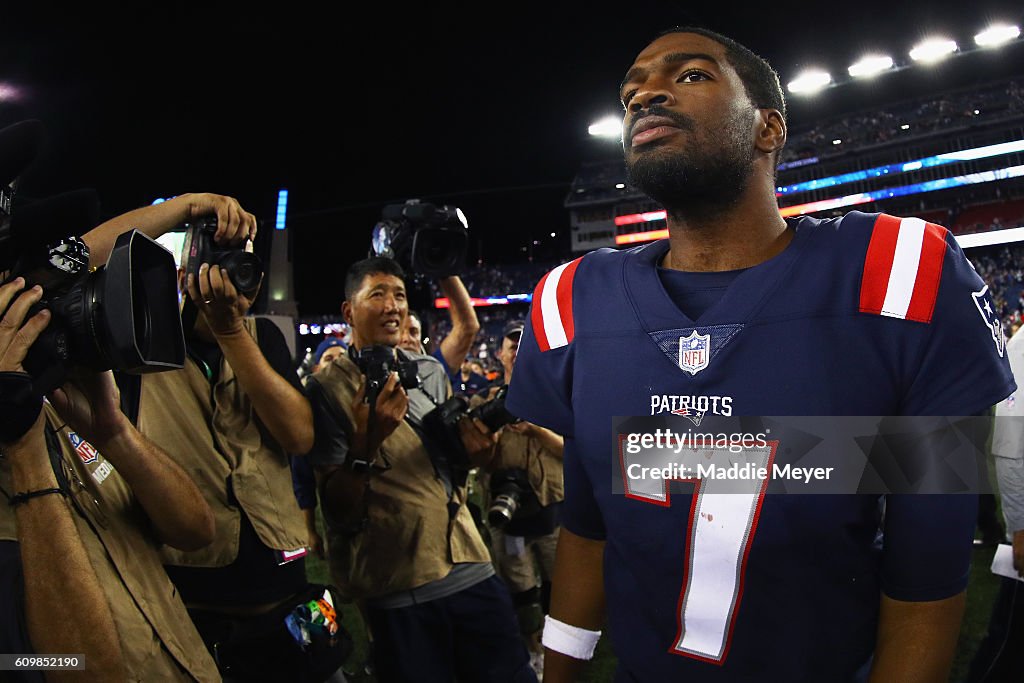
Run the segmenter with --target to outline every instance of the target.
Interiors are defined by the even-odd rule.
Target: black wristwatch
[[[362,474],[372,471],[373,466],[371,462],[361,459],[352,459],[345,464],[353,473]]]

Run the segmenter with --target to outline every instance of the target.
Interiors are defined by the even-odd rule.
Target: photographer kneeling
[[[534,681],[507,589],[494,573],[490,557],[467,506],[466,461],[484,464],[493,455],[494,437],[474,419],[459,419],[455,428],[458,449],[436,432],[429,432],[424,420],[451,396],[450,383],[437,359],[397,349],[408,307],[402,267],[389,258],[375,257],[355,263],[346,274],[343,314],[353,333],[350,351],[311,378],[307,385],[316,424],[316,442],[309,456],[315,467],[328,536],[328,552],[333,580],[349,598],[362,603],[373,636],[376,674],[381,681]]]

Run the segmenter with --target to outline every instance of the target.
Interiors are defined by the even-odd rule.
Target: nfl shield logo
[[[84,464],[90,464],[97,461],[98,453],[92,445],[73,432],[69,432],[69,439],[72,446]]]
[[[695,329],[688,337],[680,337],[679,344],[679,367],[693,375],[707,367],[710,359],[710,334],[699,335]]]

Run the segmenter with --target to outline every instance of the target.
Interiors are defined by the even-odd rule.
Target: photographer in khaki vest
[[[543,649],[540,639],[554,565],[558,534],[558,513],[564,494],[562,470],[563,437],[543,427],[524,421],[507,424],[500,430],[495,456],[480,473],[478,479],[485,499],[487,524],[492,551],[499,574],[509,586],[522,633],[531,652],[531,664],[539,676],[543,671]],[[516,355],[524,326],[523,322],[513,321],[505,326],[497,356],[503,367],[505,387],[511,381]],[[500,386],[489,390],[487,397],[476,395],[469,404],[474,407],[499,396]]]
[[[216,526],[215,541],[201,550],[186,553],[167,547],[161,549],[167,572],[179,590],[193,620],[227,680],[325,680],[319,667],[331,664],[334,655],[318,659],[311,672],[305,668],[310,658],[289,632],[284,620],[295,608],[316,598],[306,577],[307,530],[292,488],[290,454],[301,457],[313,444],[312,416],[283,336],[273,322],[246,317],[259,286],[240,292],[228,270],[183,253],[178,287],[182,290],[187,360],[182,370],[138,377],[119,377],[126,413],[137,416],[138,429],[159,444],[192,475],[212,509]],[[218,249],[241,253],[242,243],[254,236],[257,222],[232,199],[215,195],[186,195],[135,211],[131,225],[155,237],[187,222],[194,226],[207,216],[216,217],[213,243]],[[190,233],[183,252],[196,244],[199,234]]]
[[[321,505],[327,525],[327,546],[333,580],[346,596],[360,603],[373,638],[376,676],[381,681],[535,681],[506,586],[495,576],[490,556],[467,507],[466,468],[455,465],[461,450],[472,464],[481,464],[493,456],[494,438],[478,420],[461,418],[452,437],[461,441],[462,448],[452,449],[425,427],[435,408],[451,396],[451,386],[440,363],[432,357],[398,349],[408,305],[402,267],[391,259],[376,257],[357,262],[346,273],[343,315],[353,332],[350,349],[306,382],[316,421],[316,442],[309,456],[316,472]]]
[[[137,431],[119,408],[119,395],[111,374],[72,368],[73,380],[51,394],[52,405],[43,401],[21,363],[54,316],[47,310],[29,313],[44,294],[38,286],[26,289],[23,277],[0,285],[0,462],[0,613],[0,653],[77,655],[83,672],[48,672],[45,681],[68,675],[78,681],[218,681],[221,677],[162,566],[158,550],[161,543],[181,551],[198,550],[213,540],[213,515],[189,475],[159,447]],[[38,683],[45,679],[40,671],[4,671],[3,680]]]

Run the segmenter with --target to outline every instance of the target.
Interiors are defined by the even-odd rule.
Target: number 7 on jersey
[[[631,454],[621,445],[619,450],[626,496],[645,503],[668,507],[672,504],[669,491],[670,480],[694,483],[688,520],[685,561],[677,609],[678,631],[668,652],[719,664],[723,663],[727,655],[734,623],[742,595],[747,557],[753,541],[768,481],[767,477],[741,480],[697,476],[703,471],[695,463],[722,465],[751,463],[755,468],[771,471],[778,442],[770,440],[765,446],[745,445],[740,453],[730,453],[728,449],[711,447],[688,450],[678,458],[678,469],[694,476],[671,480],[626,477],[630,465],[641,463],[648,468],[652,463],[649,454],[643,453]],[[669,463],[659,462],[662,467]]]

